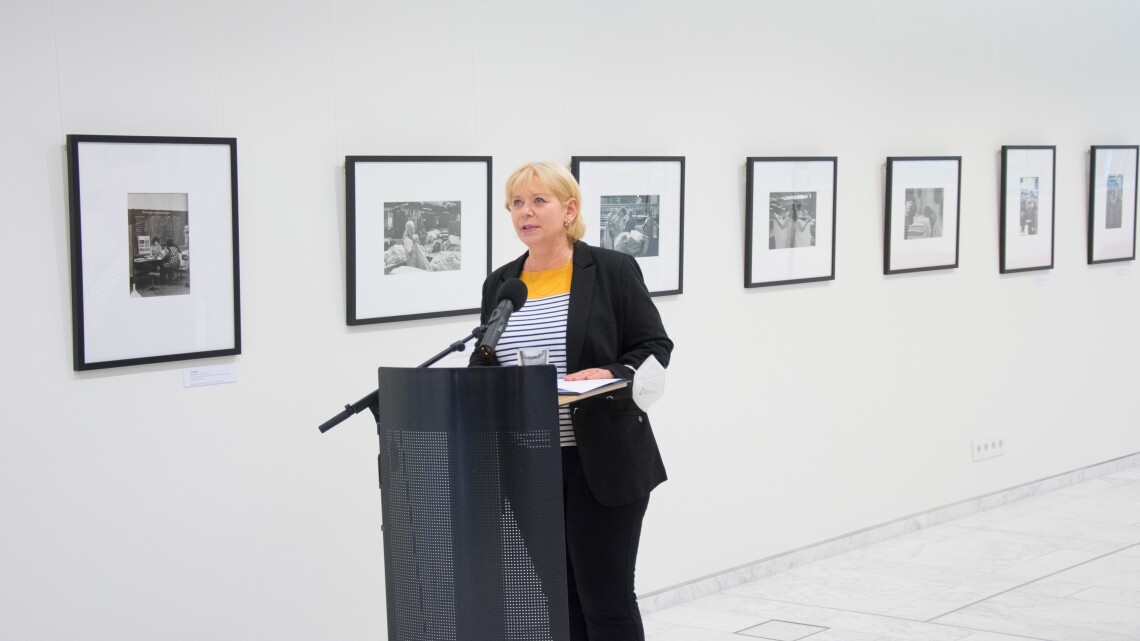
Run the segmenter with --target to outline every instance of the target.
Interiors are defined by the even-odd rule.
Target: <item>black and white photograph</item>
[[[416,202],[384,202],[385,237],[385,274],[391,274],[454,271],[461,269],[461,217],[462,203],[458,201],[440,201],[434,202],[420,201]]]
[[[67,140],[70,207],[74,369],[85,370],[241,354],[236,139],[81,135],[68,135]],[[208,258],[195,261],[191,271],[191,229],[195,256]]]
[[[958,266],[958,242],[961,164],[961,157],[889,157],[887,161],[886,183],[884,247],[884,274],[954,268]]]
[[[816,220],[816,192],[774,192],[770,195],[769,206],[769,249],[779,249],[815,247]]]
[[[128,243],[130,247],[130,296],[139,297],[185,295],[190,293],[188,193],[129,193],[127,197],[128,211]]]
[[[1106,194],[1105,215],[1105,229],[1118,229],[1122,227],[1123,211],[1123,188],[1124,176],[1120,174],[1111,174],[1107,176]]]
[[[941,238],[943,234],[943,189],[936,187],[931,188],[906,188],[905,199],[906,212],[905,223],[905,239],[910,240],[936,238]]]
[[[639,257],[658,257],[660,242],[660,195],[603,195],[600,200],[600,208],[599,243],[602,248],[613,249]]]
[[[1000,237],[999,272],[1003,274],[1035,270],[1052,269],[1054,248],[1054,188],[1056,151],[1054,146],[1002,146],[1001,155]]]
[[[759,287],[831,280],[835,278],[835,258],[837,157],[749,157],[746,161],[747,180],[745,246],[745,287]]]
[[[1033,236],[1038,234],[1038,221],[1040,190],[1040,178],[1036,176],[1020,178],[1020,202],[1019,235],[1024,236]]]
[[[1088,223],[1088,264],[1135,260],[1135,234],[1137,210],[1137,157],[1140,146],[1107,145],[1091,147],[1090,152]]]
[[[490,269],[491,157],[379,156],[347,156],[345,162],[346,210],[346,324],[360,325],[470,314],[479,311],[481,285]]]
[[[619,156],[572,156],[571,171],[579,183],[582,193],[582,204],[579,214],[587,229],[585,242],[635,256],[642,271],[647,288],[652,296],[681,294],[683,290],[684,207],[685,193],[685,158],[678,156],[655,157]]]

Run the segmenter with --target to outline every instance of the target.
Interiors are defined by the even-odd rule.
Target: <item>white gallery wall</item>
[[[667,396],[651,413],[671,479],[653,495],[642,543],[638,592],[652,592],[857,530],[1140,451],[1137,411],[1140,275],[1132,263],[1087,266],[1085,257],[1088,147],[1140,143],[1140,3],[1118,1],[712,0],[283,1],[2,0],[0,24],[0,281],[5,302],[0,320],[0,639],[377,639],[386,636],[375,427],[364,414],[321,436],[315,426],[374,387],[376,366],[413,366],[472,329],[476,316],[349,328],[344,324],[345,244],[343,161],[346,155],[492,155],[496,203],[508,172],[524,161],[587,155],[678,155],[687,158],[684,294],[656,299],[675,343]],[[72,369],[66,134],[221,136],[238,138],[243,350],[237,357],[76,373]],[[746,156],[838,156],[837,278],[833,282],[746,290],[743,285]],[[961,155],[961,267],[949,271],[882,276],[884,160],[895,155]],[[1057,145],[1055,270],[998,275],[999,148],[1004,144]],[[181,375],[190,366],[234,364],[237,383],[186,389]],[[496,266],[522,252],[505,211],[494,209],[492,256]],[[974,464],[970,440],[1004,435],[1006,455]]]

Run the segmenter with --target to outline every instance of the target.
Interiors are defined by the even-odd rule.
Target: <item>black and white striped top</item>
[[[523,306],[509,317],[507,326],[496,346],[495,356],[501,366],[518,365],[518,350],[524,348],[546,348],[548,352],[548,363],[557,367],[557,375],[560,379],[566,375],[566,333],[569,292],[543,298],[528,299]],[[568,406],[559,406],[559,429],[560,443],[563,447],[576,445]]]

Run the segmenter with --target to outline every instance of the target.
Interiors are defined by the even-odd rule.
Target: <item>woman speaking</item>
[[[545,162],[524,165],[507,178],[506,202],[516,234],[529,251],[491,273],[482,286],[482,322],[486,323],[496,304],[495,295],[505,280],[519,277],[528,287],[527,303],[512,314],[492,356],[472,355],[471,366],[517,365],[520,349],[546,350],[547,362],[568,380],[628,377],[651,355],[666,367],[673,345],[645,285],[635,257],[584,243],[585,226],[580,217],[581,191],[571,172],[557,163]],[[651,490],[667,478],[648,419],[626,392],[592,397],[559,409],[571,640],[578,641],[641,641],[645,636],[634,590],[634,573],[641,528]]]

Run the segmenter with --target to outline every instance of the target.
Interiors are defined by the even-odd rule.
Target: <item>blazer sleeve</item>
[[[673,345],[664,328],[660,314],[654,303],[644,282],[643,274],[635,257],[623,255],[618,279],[619,287],[611,295],[615,307],[621,353],[618,362],[601,366],[621,378],[630,378],[638,367],[652,354],[664,368],[668,366]]]

